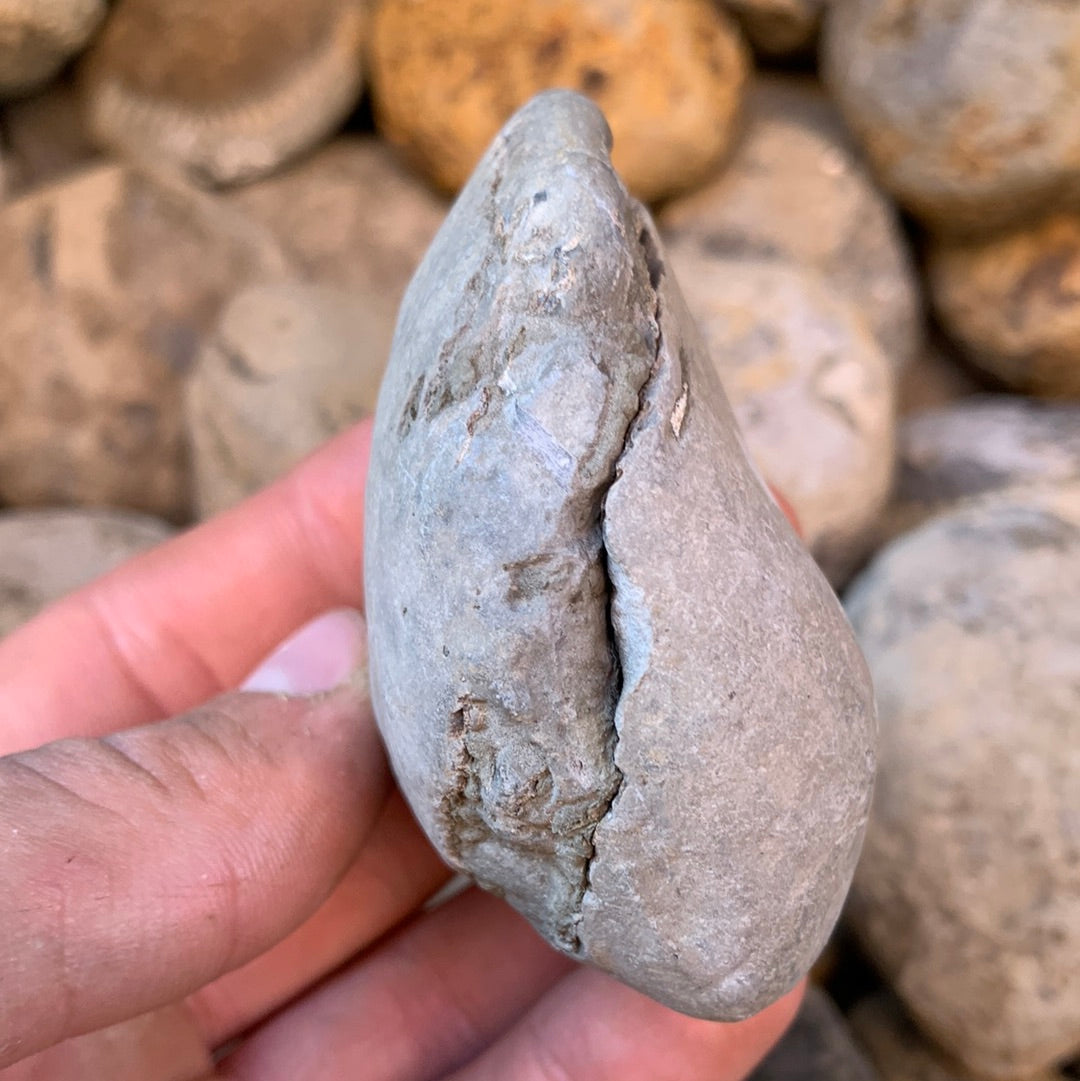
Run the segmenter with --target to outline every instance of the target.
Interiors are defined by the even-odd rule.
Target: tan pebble
[[[699,183],[722,157],[732,138],[749,62],[737,30],[710,0],[543,0],[525,5],[505,0],[384,0],[374,18],[371,60],[376,119],[381,131],[404,149],[439,186],[454,192],[460,187],[505,119],[536,92],[549,86],[576,89],[590,96],[603,110],[614,134],[613,161],[619,173],[636,196],[651,202]]]
[[[227,203],[277,237],[299,271],[316,282],[357,290],[370,303],[381,303],[391,323],[409,280],[446,215],[448,205],[399,163],[396,153],[380,138],[344,136],[282,173],[226,194]]]
[[[757,79],[748,96],[746,129],[724,167],[704,188],[667,205],[659,218],[666,237],[693,242],[712,254],[779,256],[801,262],[821,272],[833,287],[851,299],[864,314],[896,369],[902,369],[919,350],[923,334],[921,301],[913,261],[891,202],[878,191],[843,129],[842,123],[817,82],[804,78],[764,76]]]
[[[380,309],[355,291],[289,282],[243,289],[226,305],[186,388],[186,418],[193,459],[196,505],[201,518],[217,513],[277,478],[318,445],[363,416],[373,412],[394,329]]]
[[[104,31],[86,58],[83,73],[88,123],[99,142],[130,157],[178,166],[197,181],[215,184],[236,183],[266,174],[331,133],[353,108],[362,90],[361,57],[367,16],[360,0],[234,0],[210,4],[197,0],[118,0]]]
[[[865,1047],[880,1081],[972,1081],[972,1074],[944,1051],[928,1041],[892,994],[887,991],[881,991],[860,1001],[850,1014],[851,1025],[859,1042]],[[1056,1070],[1041,1070],[1035,1074],[1010,1076],[1007,1081],[1065,1081]]]
[[[977,234],[1029,219],[1056,201],[1076,201],[1080,165],[1080,5],[1060,0],[841,0],[827,14],[822,45],[822,70],[848,123],[868,155],[883,183],[918,217],[940,230]]]
[[[955,242],[940,240],[930,249],[929,279],[933,300],[945,329],[957,340],[970,362],[1012,389],[1047,397],[1080,398],[1080,215],[1064,214],[1049,217],[1034,226],[987,239]]]
[[[17,504],[72,503],[131,507],[181,521],[191,513],[180,417],[181,387],[223,296],[239,283],[283,273],[286,262],[274,242],[199,191],[118,165],[102,165],[12,202],[0,210],[0,420],[0,499]]]

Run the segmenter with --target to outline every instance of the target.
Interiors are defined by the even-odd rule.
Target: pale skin
[[[735,1081],[746,1076],[783,1031],[796,1010],[801,988],[749,1021],[722,1025],[683,1017],[548,948],[504,903],[473,888],[431,912],[421,906],[450,876],[413,822],[389,774],[361,679],[316,698],[230,692],[291,632],[330,608],[362,609],[362,505],[371,426],[362,423],[324,447],[281,481],[238,508],[133,561],[56,605],[0,643],[0,867],[0,1078],[184,1081],[213,1077],[241,1081],[358,1078],[368,1081]]]

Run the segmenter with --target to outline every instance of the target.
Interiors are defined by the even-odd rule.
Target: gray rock
[[[881,713],[880,768],[871,822],[848,908],[853,928],[924,1031],[975,1073],[990,1078],[1023,1077],[1080,1048],[1080,482],[993,494],[936,517],[886,548],[848,593],[848,609],[870,665]]]
[[[886,990],[861,1000],[850,1013],[851,1027],[867,1051],[882,1081],[971,1081],[971,1074],[944,1052],[926,1040],[892,994]],[[1056,1070],[1040,1071],[1036,1075],[1025,1076],[1024,1081],[1063,1081]]]
[[[86,510],[50,508],[0,511],[0,635],[5,635],[37,614],[42,608],[112,569],[129,558],[169,538],[174,530],[157,519],[125,511],[100,509]]]
[[[698,247],[704,255],[729,258],[764,257],[795,261],[819,271],[833,287],[859,309],[897,369],[901,370],[921,348],[923,316],[916,273],[893,206],[876,188],[833,107],[815,80],[761,75],[749,90],[745,131],[726,166],[703,189],[668,204],[659,218],[665,240]]]
[[[888,513],[890,536],[915,527],[929,516],[967,498],[1013,486],[1080,479],[1080,405],[1042,403],[1016,396],[980,395],[941,409],[928,410],[905,420],[900,429],[898,448],[899,467],[893,502]]]
[[[826,993],[810,984],[803,1003],[793,1023],[777,1045],[751,1076],[749,1081],[878,1081],[877,1075],[855,1042],[843,1016]]]
[[[832,584],[839,589],[867,556],[892,486],[894,460],[895,379],[892,368],[858,313],[813,273],[787,263],[719,258],[697,248],[677,244],[668,248],[669,261],[683,289],[757,466],[793,505],[806,544]]]
[[[881,181],[911,212],[939,230],[980,233],[1031,218],[1059,200],[1075,200],[1080,174],[1080,103],[1072,44],[1080,31],[1080,5],[1054,0],[835,0],[827,12],[822,39],[822,73],[849,125],[867,153]]]
[[[185,416],[192,459],[197,513],[202,517],[213,515],[276,479],[321,443],[373,411],[394,328],[379,304],[357,292],[290,281],[250,287],[239,292],[225,307],[185,388]]]
[[[508,123],[466,186],[407,293],[377,411],[368,488],[365,565],[373,702],[396,774],[421,824],[445,858],[512,902],[557,948],[592,962],[676,1009],[715,1018],[746,1017],[788,990],[809,967],[837,917],[863,832],[873,767],[874,713],[866,671],[831,591],[746,460],[732,415],[668,270],[648,214],[626,194],[609,163],[610,137],[599,111],[581,97],[563,91],[540,94]]]

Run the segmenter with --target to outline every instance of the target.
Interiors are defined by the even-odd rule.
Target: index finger
[[[0,756],[70,736],[97,736],[180,713],[238,684],[262,657],[298,626],[329,608],[362,606],[363,495],[371,440],[371,421],[365,421],[334,439],[273,485],[227,513],[147,553],[57,603],[0,642],[0,685],[4,690],[4,715],[0,725]]]

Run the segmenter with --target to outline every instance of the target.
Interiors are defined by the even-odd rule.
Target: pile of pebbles
[[[0,0],[0,631],[6,633],[61,593],[271,481],[329,436],[373,410],[402,294],[464,180],[503,121],[539,89],[568,85],[598,102],[614,130],[614,161],[629,189],[653,208],[668,255],[761,473],[788,496],[813,554],[844,601],[875,680],[881,721],[880,771],[870,828],[839,938],[794,1029],[758,1073],[758,1081],[1044,1081],[1080,1072],[1080,5],[1051,0],[238,0],[217,4],[180,0]]]

